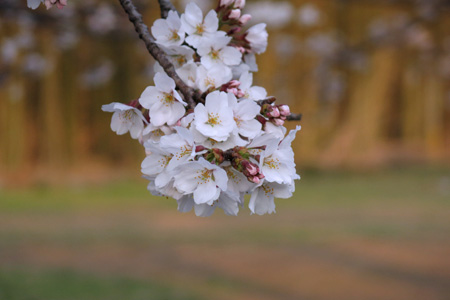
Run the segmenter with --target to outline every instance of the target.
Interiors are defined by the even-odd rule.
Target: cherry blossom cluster
[[[265,88],[253,86],[253,71],[257,70],[255,55],[266,51],[268,35],[263,24],[257,24],[244,31],[244,26],[251,17],[240,13],[246,2],[242,0],[221,0],[216,9],[210,11],[205,15],[195,3],[188,4],[184,13],[180,15],[174,11],[170,11],[166,19],[156,20],[151,28],[151,32],[157,44],[164,52],[174,66],[177,74],[188,86],[201,95],[195,106],[190,105],[172,79],[157,62],[155,66],[154,86],[147,87],[138,99],[125,104],[115,102],[101,107],[104,111],[113,112],[111,129],[118,134],[130,133],[132,139],[138,139],[145,149],[146,156],[141,165],[142,172],[149,181],[148,189],[154,195],[171,197],[177,200],[179,211],[186,212],[194,208],[197,216],[210,216],[218,206],[227,214],[235,216],[244,204],[244,195],[250,194],[249,207],[252,213],[263,214],[275,212],[274,198],[289,198],[295,189],[294,180],[300,178],[296,173],[293,151],[291,145],[300,126],[286,134],[286,129],[283,125],[290,112],[288,105],[275,105],[275,98],[268,97]]]

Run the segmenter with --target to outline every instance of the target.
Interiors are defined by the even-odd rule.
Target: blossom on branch
[[[166,196],[176,199],[179,211],[186,212],[193,209],[198,216],[209,216],[219,207],[228,215],[237,215],[240,207],[244,205],[246,193],[250,195],[249,207],[252,214],[275,213],[275,198],[289,198],[295,189],[294,180],[301,178],[296,173],[293,150],[291,144],[300,126],[286,134],[284,123],[291,113],[287,105],[276,104],[274,97],[268,97],[264,87],[253,86],[253,72],[258,70],[255,54],[263,53],[267,46],[267,33],[265,24],[258,24],[245,31],[243,27],[250,16],[241,14],[246,1],[240,0],[221,0],[216,10],[209,11],[203,19],[203,13],[195,3],[188,4],[184,13],[179,16],[175,11],[166,11],[168,18],[156,20],[151,29],[153,38],[142,38],[157,48],[154,83],[143,91],[139,99],[128,105],[114,103],[104,106],[104,110],[114,112],[110,128],[119,134],[128,132],[144,146],[146,156],[141,165],[143,176],[150,181],[147,188],[154,195]],[[130,1],[120,0],[127,11],[132,9],[128,6]],[[143,32],[140,23],[133,20],[139,32]]]

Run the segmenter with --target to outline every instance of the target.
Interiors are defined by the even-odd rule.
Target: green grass
[[[199,298],[180,290],[176,290],[167,286],[142,280],[136,280],[114,276],[95,276],[69,270],[35,271],[17,270],[10,270],[8,271],[0,271],[0,299],[9,300],[90,300],[98,299],[117,300],[159,300],[168,299],[172,300],[191,299],[199,299]]]
[[[55,187],[41,186],[18,190],[0,190],[0,300],[131,299],[197,299],[195,294],[212,299],[224,290],[255,293],[256,300],[264,285],[256,277],[244,282],[239,278],[214,269],[210,264],[192,263],[190,258],[232,247],[242,247],[242,254],[250,257],[263,251],[267,260],[283,260],[285,257],[272,257],[272,250],[293,255],[285,259],[296,261],[297,251],[314,259],[322,259],[331,266],[354,268],[353,264],[343,265],[347,260],[339,261],[343,250],[334,253],[334,247],[345,241],[354,241],[356,246],[363,241],[397,247],[412,246],[425,263],[428,255],[421,247],[426,244],[434,249],[444,249],[450,244],[450,170],[442,168],[405,168],[363,173],[304,171],[293,198],[276,200],[277,215],[249,216],[248,208],[244,207],[237,218],[226,216],[219,211],[209,218],[197,218],[193,213],[183,214],[176,212],[176,200],[151,196],[146,189],[146,180],[117,182],[97,186]],[[124,265],[128,274],[134,274],[135,267],[141,269],[136,278],[120,273]],[[186,248],[195,250],[182,259],[177,256]],[[103,262],[93,266],[89,263],[98,258]],[[268,288],[267,292],[276,294],[282,290]],[[50,257],[45,253],[56,253],[56,262]],[[354,253],[348,255],[348,262],[352,261]],[[117,256],[124,260],[117,264]],[[186,281],[174,279],[178,275]],[[418,278],[429,278],[420,273]],[[385,263],[387,267],[395,258]]]

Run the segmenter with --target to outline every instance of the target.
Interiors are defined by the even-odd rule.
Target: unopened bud
[[[232,93],[233,93],[236,97],[238,93],[238,89],[236,88],[231,88],[227,90],[227,92]]]
[[[278,108],[280,112],[281,115],[284,116],[289,116],[290,114],[290,109],[288,105],[282,104],[284,105],[279,105]]]
[[[246,160],[242,161],[242,164],[245,169],[246,173],[247,171],[249,175],[253,175],[254,176],[258,174],[259,173],[259,169],[258,166]]]
[[[250,21],[252,17],[250,16],[252,15],[246,14],[242,15],[239,19],[239,21],[240,25],[244,25],[249,21]]]
[[[240,9],[235,9],[231,10],[231,11],[228,17],[230,19],[239,19],[241,15],[241,13]]]
[[[237,80],[232,80],[229,82],[229,86],[232,87],[236,88],[240,86],[241,83]]]
[[[284,124],[284,120],[283,120],[279,118],[275,118],[270,120],[274,125],[278,126],[282,126]]]
[[[241,31],[241,27],[234,27],[230,29],[227,33],[229,35],[234,35],[234,34],[239,32]]]
[[[249,181],[254,183],[259,184],[260,182],[260,178],[257,176],[249,176],[251,177],[247,177]]]
[[[196,146],[195,151],[196,153],[197,151],[197,153],[205,150],[207,148],[203,147],[205,146],[200,145]]]
[[[238,98],[241,98],[245,96],[245,94],[242,90],[238,90],[237,95]]]
[[[223,150],[217,148],[213,148],[212,151],[212,152],[214,155],[214,157],[216,164],[219,164],[223,162],[224,160],[224,155]]]
[[[263,116],[259,115],[257,115],[256,118],[262,125],[265,125],[267,121]]]
[[[269,117],[276,118],[280,116],[280,112],[279,109],[275,106],[269,106],[268,110],[267,111],[266,116]]]

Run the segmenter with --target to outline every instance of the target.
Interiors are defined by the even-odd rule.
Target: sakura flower
[[[163,46],[162,48],[167,55],[170,61],[171,61],[175,68],[179,68],[185,65],[185,64],[193,62],[193,58],[195,51],[191,48],[187,46],[178,46],[168,47],[168,48]]]
[[[222,36],[206,41],[198,46],[197,52],[201,57],[201,63],[208,69],[214,66],[219,65],[225,65],[229,66],[238,65],[241,61],[242,54],[239,50],[234,47],[227,46],[230,41],[231,41],[231,37],[226,36]]]
[[[162,126],[156,126],[152,124],[148,124],[144,129],[142,132],[141,143],[142,144],[145,142],[150,140],[154,142],[159,142],[160,138],[163,136],[168,135],[173,133],[173,130],[169,127],[164,125]]]
[[[102,106],[102,110],[108,112],[113,112],[111,123],[111,129],[119,135],[122,135],[130,131],[130,134],[133,139],[137,139],[140,135],[144,127],[144,123],[147,123],[141,111],[131,106],[116,102],[115,102]]]
[[[295,130],[291,130],[284,140],[278,145],[278,142],[273,141],[267,144],[267,146],[260,158],[260,168],[265,176],[266,181],[288,184],[292,184],[294,179],[299,179],[298,175],[296,174],[294,158],[294,153],[291,147],[291,143],[294,138],[297,131],[301,129],[299,125]]]
[[[232,74],[230,68],[223,66],[215,66],[208,70],[203,66],[198,66],[196,74],[196,84],[200,91],[204,92],[211,88],[216,89],[218,88],[232,79]]]
[[[203,21],[203,13],[199,7],[193,2],[187,5],[185,12],[181,17],[181,22],[182,24],[181,29],[189,35],[186,39],[186,42],[190,45],[196,48],[206,39],[211,38],[215,36],[220,35],[224,36],[225,32],[218,33],[218,28],[219,22],[216,11],[212,10],[207,14]]]
[[[228,184],[227,191],[233,193],[238,194],[246,192],[253,189],[256,185],[253,183],[247,180],[247,178],[243,173],[238,171],[234,168],[233,168],[229,162],[223,162],[225,163],[220,166],[226,171],[228,179]]]
[[[180,193],[189,194],[193,193],[193,199],[196,204],[201,204],[206,203],[210,205],[219,198],[221,191],[225,191],[227,188],[227,181],[228,181],[226,173],[222,168],[208,162],[204,158],[200,157],[198,161],[187,162],[175,170],[176,171],[174,185]]]
[[[266,24],[262,23],[250,27],[247,31],[247,33],[245,38],[250,44],[251,49],[253,53],[260,54],[266,51],[267,45],[268,34],[265,28],[266,28]]]
[[[262,127],[260,122],[255,119],[256,115],[260,113],[260,106],[255,102],[251,100],[243,100],[238,103],[236,98],[233,94],[229,93],[228,96],[228,105],[232,108],[233,112],[233,117],[236,124],[236,129],[239,134],[245,137],[249,138],[253,138],[257,136],[260,132]]]
[[[249,203],[249,207],[252,213],[257,213],[255,214],[262,215],[268,213],[270,214],[275,212],[275,207],[274,198],[287,198],[291,197],[293,192],[295,189],[295,185],[290,183],[290,185],[274,183],[266,181],[263,181],[261,185],[254,189],[251,195]]]
[[[169,11],[168,15],[166,19],[160,19],[156,20],[151,28],[151,32],[155,39],[157,43],[166,47],[176,46],[180,46],[184,41],[185,34],[181,27],[181,21],[179,16],[177,12],[173,11]]]
[[[239,87],[242,92],[243,92],[244,96],[243,98],[255,100],[259,100],[263,99],[267,97],[267,93],[265,89],[262,87],[256,86],[252,86],[253,80],[253,74],[249,72],[245,72],[240,76],[239,81],[241,83]]]
[[[173,158],[168,162],[167,169],[171,170],[184,163],[195,158],[196,153],[195,150],[194,140],[192,134],[186,128],[180,127],[175,127],[177,133],[165,136],[161,138],[160,143],[160,148],[172,154]]]
[[[205,105],[198,103],[194,110],[195,117],[194,122],[196,129],[205,136],[213,139],[217,141],[223,141],[228,138],[236,126],[236,123],[233,118],[233,110],[228,105],[227,93],[216,91],[207,95],[205,102]]]
[[[157,187],[155,183],[155,178],[150,176],[142,176],[145,178],[149,180],[151,180],[150,181],[147,187],[151,194],[155,196],[162,196],[171,197],[177,200],[183,197],[183,194],[179,193],[173,186],[173,181],[170,181],[169,183],[162,187]]]
[[[180,78],[189,86],[193,88],[197,88],[196,82],[197,78],[197,68],[198,68],[197,64],[193,62],[190,62],[185,64],[181,67],[175,70]],[[204,69],[204,73],[203,74],[207,73],[206,69]]]
[[[148,154],[141,164],[141,170],[143,174],[150,176],[156,177],[154,181],[161,180],[165,183],[169,182],[166,179],[168,174],[163,171],[167,171],[167,167],[173,156],[170,152],[159,147],[158,143],[150,141],[144,144]]]
[[[182,117],[183,117],[186,111],[184,107],[187,105],[181,98],[177,91],[175,89],[176,85],[172,78],[163,73],[157,73],[154,78],[155,86],[150,86],[145,89],[139,100],[140,104],[145,108],[149,109],[150,121],[154,126],[160,126],[164,124],[173,125]]]

